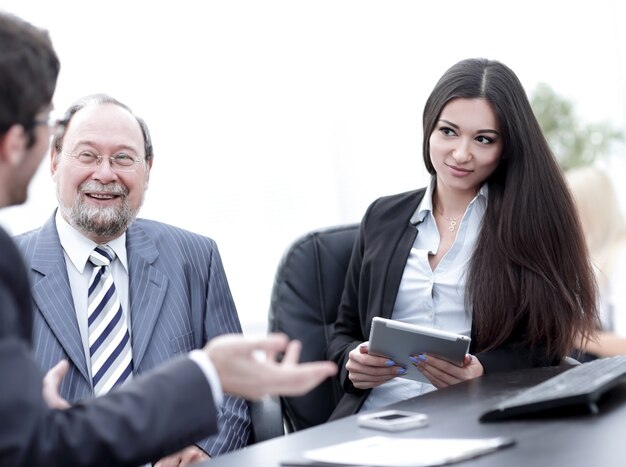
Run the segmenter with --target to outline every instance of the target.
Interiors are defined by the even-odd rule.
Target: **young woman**
[[[439,80],[427,101],[423,117],[423,160],[432,177],[427,188],[379,199],[366,211],[354,249],[328,355],[342,367],[341,380],[346,393],[334,414],[333,418],[388,404],[492,372],[555,364],[568,355],[580,337],[588,338],[596,323],[595,283],[576,210],[565,181],[536,120],[519,79],[509,68],[499,62],[470,58],[453,65]],[[433,385],[397,378],[406,371],[390,360],[368,354],[366,341],[375,315],[472,336],[472,346],[461,368],[430,355],[415,356],[414,363]]]

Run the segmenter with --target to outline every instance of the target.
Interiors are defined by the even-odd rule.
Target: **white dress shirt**
[[[487,203],[488,191],[487,185],[483,185],[476,196],[469,204],[458,226],[457,234],[454,242],[433,271],[428,260],[429,255],[437,253],[440,242],[440,236],[433,213],[433,205],[432,200],[437,178],[432,177],[422,201],[411,219],[411,223],[415,225],[419,232],[411,249],[402,277],[391,318],[400,321],[471,336],[471,310],[465,311],[465,298],[466,273],[482,223]],[[432,385],[402,378],[395,378],[373,389],[360,410],[367,410],[390,404],[429,392],[436,388]]]

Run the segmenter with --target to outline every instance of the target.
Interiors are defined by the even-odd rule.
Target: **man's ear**
[[[0,157],[5,164],[16,165],[22,160],[26,153],[27,142],[28,138],[22,125],[16,124],[10,127],[7,131],[0,139]]]
[[[146,161],[146,172],[144,182],[144,190],[145,192],[148,188],[149,184],[149,179],[153,161],[153,159],[150,159]]]
[[[50,150],[50,169],[51,175],[53,180],[56,181],[56,177],[58,162],[58,149],[53,145]]]

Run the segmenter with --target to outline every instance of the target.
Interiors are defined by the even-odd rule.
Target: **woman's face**
[[[496,117],[489,103],[483,98],[457,98],[448,102],[443,109],[429,140],[431,161],[436,171],[438,188],[463,192],[474,195],[483,183],[496,169],[501,159],[503,144],[501,133]]]

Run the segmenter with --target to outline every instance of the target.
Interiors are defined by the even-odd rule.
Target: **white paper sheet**
[[[456,462],[484,454],[513,443],[511,439],[498,437],[494,438],[472,439],[444,439],[424,438],[414,439],[374,436],[355,441],[347,442],[307,451],[303,454],[306,458],[321,462],[348,465],[356,465],[398,467],[412,467],[435,466]]]

